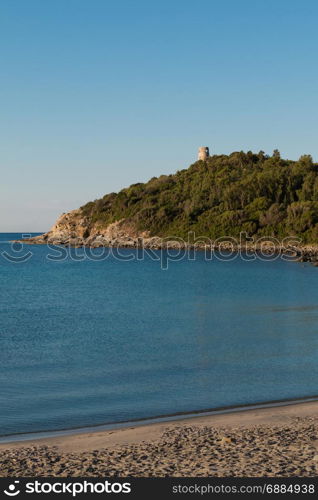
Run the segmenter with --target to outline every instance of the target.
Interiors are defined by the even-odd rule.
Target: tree
[[[274,149],[273,154],[273,158],[275,158],[280,159],[281,157],[280,153],[278,149]]]

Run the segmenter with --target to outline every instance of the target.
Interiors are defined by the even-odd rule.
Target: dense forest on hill
[[[251,236],[273,235],[280,238],[292,235],[300,236],[304,242],[318,242],[318,164],[313,163],[311,156],[305,154],[297,161],[286,160],[281,158],[279,153],[276,149],[271,157],[261,151],[257,154],[250,152],[235,152],[229,155],[213,155],[206,161],[197,161],[188,168],[171,175],[164,175],[150,179],[149,182],[135,184],[116,193],[107,194],[102,198],[81,207],[82,212],[94,222],[98,222],[105,226],[112,222],[123,219],[129,219],[138,230],[149,230],[151,235],[187,237],[189,231],[215,239],[222,236],[238,236],[240,232],[246,232]]]

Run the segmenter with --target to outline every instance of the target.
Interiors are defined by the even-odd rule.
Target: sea
[[[0,439],[39,433],[88,428],[200,411],[300,398],[315,398],[318,393],[318,269],[310,265],[281,259],[218,258],[217,254],[210,259],[202,252],[182,256],[176,251],[159,250],[149,253],[133,249],[94,249],[50,247],[43,245],[29,245],[11,242],[22,237],[21,233],[1,233],[0,241]]]

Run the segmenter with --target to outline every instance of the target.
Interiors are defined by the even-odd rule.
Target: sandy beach
[[[318,402],[292,404],[292,405],[189,418],[184,418],[171,422],[164,422],[120,429],[76,434],[37,440],[0,444],[0,473],[1,477],[12,476],[70,476],[137,476],[282,476],[315,476],[318,472]]]

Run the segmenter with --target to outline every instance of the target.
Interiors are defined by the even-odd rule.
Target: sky
[[[313,0],[161,0],[156,2],[145,0],[0,0],[0,231],[47,231],[61,213],[77,208],[87,202],[132,184],[185,168],[196,160],[198,146],[209,146],[212,154],[227,154],[235,151],[262,150],[270,154],[276,147],[285,158],[296,159],[303,154],[310,154],[318,162],[318,63],[318,2]]]

